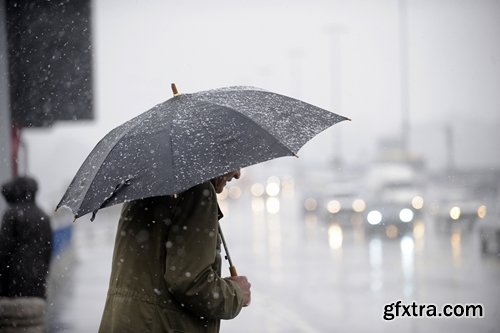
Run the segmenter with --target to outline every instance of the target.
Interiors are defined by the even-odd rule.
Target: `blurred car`
[[[332,172],[328,169],[318,169],[316,172],[303,175],[296,180],[300,185],[300,190],[299,195],[301,199],[302,207],[302,211],[304,215],[315,215],[319,217],[321,216],[327,199],[327,192],[328,186],[324,186],[332,177]]]
[[[366,202],[366,208],[364,216],[365,228],[367,234],[384,233],[387,237],[392,238],[413,232],[414,222],[421,218],[424,205],[423,191],[411,181],[386,182],[385,184],[372,193],[371,200]]]
[[[493,254],[500,257],[500,194],[498,194],[496,201],[492,203],[491,207],[491,211],[479,222],[479,227],[478,227],[480,239],[480,246],[481,254],[485,255],[488,254]]]
[[[424,199],[423,190],[418,186],[410,181],[405,182],[390,182],[384,185],[378,192],[376,196],[382,200],[388,202],[392,202],[401,206],[407,207],[412,210],[416,217],[421,217],[423,212],[424,204]]]
[[[319,215],[321,212],[323,207],[325,206],[326,196],[323,190],[317,188],[315,189],[310,189],[303,192],[301,197],[302,205],[302,211],[304,215],[309,214],[315,214]]]
[[[319,219],[327,223],[335,222],[345,226],[353,224],[353,216],[357,217],[357,224],[361,224],[361,217],[366,205],[363,195],[365,188],[363,177],[363,170],[357,169],[353,171],[336,171],[330,168],[320,171],[316,170],[315,172],[303,177],[299,180],[302,184],[300,193],[302,205],[302,210],[305,216],[313,214]]]
[[[478,220],[483,219],[486,215],[487,207],[482,202],[475,198],[464,188],[448,188],[441,193],[441,198],[435,208],[434,206],[433,213],[438,229],[445,230],[449,230],[456,227],[472,229],[476,225]]]
[[[369,236],[379,234],[383,234],[389,238],[393,238],[413,232],[413,226],[416,219],[416,214],[415,209],[410,206],[412,205],[405,205],[400,202],[394,201],[380,201],[369,203],[364,213],[365,233]]]
[[[349,225],[356,224],[361,222],[361,215],[364,211],[366,207],[366,203],[361,194],[361,187],[354,183],[349,182],[339,183],[337,182],[326,185],[325,196],[321,202],[323,206],[321,208],[324,215],[328,221],[338,223],[342,225]]]
[[[500,256],[500,222],[498,216],[495,218],[488,218],[481,222],[479,227],[480,243],[480,250],[483,255],[492,254]]]

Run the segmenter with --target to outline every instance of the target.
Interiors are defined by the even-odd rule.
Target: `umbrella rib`
[[[83,195],[82,201],[80,199],[80,204],[76,207],[75,212],[67,203],[63,203],[67,192],[63,197],[57,206],[57,208],[67,205],[66,206],[71,209],[75,217],[75,219],[80,217],[84,215],[80,215],[79,212],[82,204],[87,196],[89,190],[98,172],[97,170],[92,176],[92,181],[89,182],[84,191],[82,191]],[[87,162],[90,164],[90,160],[89,159],[95,149],[98,149],[98,146],[103,143],[106,138],[106,136],[99,141],[88,156],[80,167],[75,176],[70,184],[70,188],[72,187],[74,182],[76,182],[78,176],[81,171],[83,171]],[[112,149],[111,149],[106,153],[106,157],[102,158],[103,162],[109,154]],[[121,134],[117,140],[118,142],[125,134]]]
[[[128,124],[128,127],[126,131],[121,132],[114,142],[111,149],[110,148],[103,157],[101,161],[105,161],[110,154],[114,151],[117,146],[118,141],[119,142],[138,126],[142,123],[138,120],[140,120],[143,115],[138,116],[133,118],[119,126],[117,129]],[[98,173],[98,170],[93,176],[87,188],[84,193],[83,198],[81,201],[83,203],[89,194],[89,190],[93,183]],[[111,199],[110,196],[117,192],[115,186],[115,190],[111,191],[110,195],[108,195],[100,205],[100,208],[104,207]],[[171,120],[173,115],[169,114],[170,120],[169,122],[170,126],[170,133],[169,137],[170,143],[170,156],[172,156],[172,140],[171,136],[172,128]],[[76,209],[75,218],[82,216],[90,212],[90,211],[80,214],[81,205]],[[126,178],[127,183],[137,175],[132,175]],[[116,186],[121,184],[125,179],[121,179]],[[172,168],[174,164],[174,160],[172,158]],[[154,110],[158,105],[151,109]],[[171,181],[174,181],[173,176]],[[101,141],[105,140],[103,138]]]
[[[258,127],[262,129],[267,135],[270,138],[276,142],[274,143],[281,147],[288,153],[294,156],[297,156],[295,152],[294,152],[288,147],[283,143],[277,139],[274,135],[270,133],[268,129],[264,127],[260,124],[255,121],[251,118],[242,113],[237,110],[235,110],[238,115],[243,118],[248,120],[252,123],[253,123]]]
[[[114,142],[111,149],[109,149],[101,161],[105,161],[107,158],[116,147],[118,142],[120,142],[132,128],[135,128],[135,124],[132,126],[127,131],[123,131],[117,138]],[[89,184],[84,193],[85,193],[81,202],[82,203],[84,202],[88,195],[90,189],[96,177],[99,172],[99,168],[95,173],[92,178],[92,181],[89,182]],[[88,213],[88,212],[83,213],[85,214],[80,215],[78,212],[81,208],[81,204],[80,205],[75,214],[75,218],[81,217],[82,216]],[[96,149],[99,144],[105,139],[103,138],[96,146],[94,149]],[[130,120],[121,125],[122,126],[132,121]],[[129,177],[128,181],[132,179],[134,177]],[[102,201],[101,206],[105,204],[106,203]],[[120,184],[119,182],[117,186]],[[104,201],[106,201],[106,197]]]
[[[129,182],[131,178],[128,178],[124,180],[119,184],[118,184],[110,195],[104,199],[104,200],[97,209],[95,209],[92,213],[91,221],[94,221],[96,215],[98,211],[99,210],[105,206],[120,190],[123,186],[131,184]]]
[[[173,184],[172,188],[176,188],[175,181],[174,171],[175,169],[175,160],[173,156],[174,152],[173,147],[173,142],[172,137],[174,125],[173,127],[173,112],[169,112],[168,114],[168,118],[167,123],[169,124],[168,133],[168,137],[170,152],[171,153],[166,155],[170,160],[168,164],[168,161],[166,165],[171,164],[172,168],[170,178],[171,176],[171,184]],[[165,168],[167,173],[169,168]]]

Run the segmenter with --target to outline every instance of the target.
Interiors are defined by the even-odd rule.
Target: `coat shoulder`
[[[187,190],[182,193],[181,194],[181,195],[189,193],[193,193],[202,194],[206,196],[210,194],[211,196],[211,194],[215,195],[215,191],[214,187],[210,181],[208,181],[194,186]]]
[[[215,190],[213,186],[210,181],[200,184],[196,185],[185,191],[179,194],[177,198],[180,202],[189,202],[198,203],[206,201],[216,201],[217,199]]]

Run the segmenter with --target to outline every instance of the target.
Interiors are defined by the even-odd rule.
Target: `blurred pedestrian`
[[[47,279],[51,257],[52,245],[52,231],[49,217],[36,205],[35,198],[38,187],[37,183],[32,177],[18,177],[2,185],[1,192],[9,205],[3,215],[0,227],[0,298],[0,331],[9,326],[27,327],[30,325],[40,327],[43,323]]]
[[[194,187],[176,196],[162,196],[138,200],[124,204],[117,232],[108,294],[99,332],[219,332],[221,319],[231,319],[238,315],[242,308],[250,303],[250,284],[245,276],[221,278],[220,240],[218,229],[218,221],[222,216],[217,201],[216,193],[221,193],[227,181],[240,176],[240,171],[236,170]]]

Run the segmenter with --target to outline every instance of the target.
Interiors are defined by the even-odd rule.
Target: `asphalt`
[[[298,195],[281,196],[274,198],[256,198],[245,192],[238,200],[228,199],[220,203],[225,216],[221,222],[233,261],[240,274],[248,276],[252,284],[252,304],[243,310],[237,318],[222,323],[222,332],[287,332],[414,332],[498,332],[500,313],[500,260],[497,256],[481,256],[477,230],[457,229],[443,231],[436,227],[437,222],[427,215],[422,218],[413,233],[392,239],[367,234],[361,226],[335,224],[320,216],[303,215]],[[50,332],[88,333],[97,331],[106,295],[118,211],[118,207],[99,212],[95,223],[82,219],[73,224],[72,243],[54,259],[51,276],[51,305],[49,314]],[[416,306],[434,304],[439,309],[448,304],[458,305],[479,304],[485,309],[482,317],[468,318],[432,317],[410,313],[388,320],[383,319],[385,306],[399,301],[407,307],[415,302]]]

